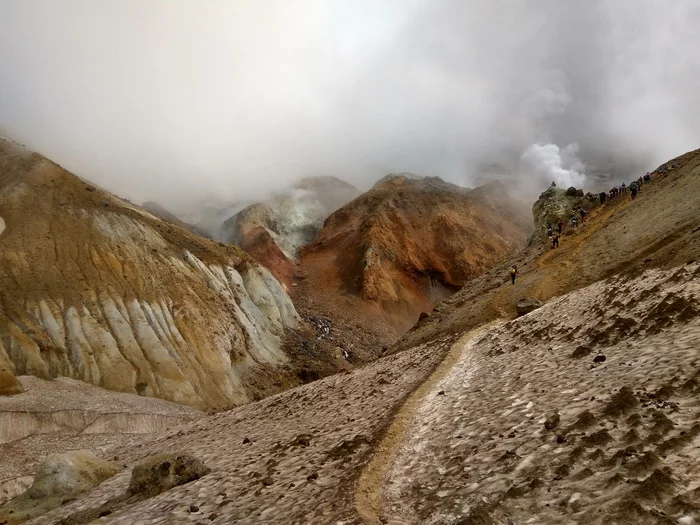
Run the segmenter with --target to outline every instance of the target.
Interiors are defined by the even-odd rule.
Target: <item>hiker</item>
[[[559,234],[557,234],[555,233],[552,237],[552,249],[557,248],[559,245]]]
[[[573,229],[578,227],[578,217],[575,215],[573,215],[571,221]]]
[[[515,283],[516,277],[518,272],[517,267],[517,265],[513,265],[510,270],[510,274],[512,283],[513,286]]]
[[[650,183],[651,181],[651,175],[648,171],[644,176],[644,179],[645,183]]]
[[[551,237],[553,232],[553,228],[551,223],[547,223],[547,233],[548,237]]]
[[[638,190],[637,186],[635,182],[632,182],[630,185],[631,198],[633,199],[636,197]]]
[[[585,223],[585,219],[587,212],[581,207],[579,211],[580,211],[581,222],[582,224]]]
[[[564,223],[563,219],[559,219],[558,224],[558,231],[559,235],[561,235],[563,230]]]
[[[606,192],[602,192],[599,194],[600,204],[601,206],[605,204],[606,200]]]
[[[625,193],[627,188],[626,184],[624,183],[623,183],[620,188],[621,192],[621,193]]]

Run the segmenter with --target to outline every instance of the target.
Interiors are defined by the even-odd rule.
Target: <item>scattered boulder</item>
[[[24,392],[23,386],[11,371],[5,368],[0,367],[0,396],[7,396],[19,394]]]
[[[569,196],[576,196],[577,194],[577,190],[574,186],[570,187],[566,190],[566,195]]]
[[[81,493],[96,486],[102,482],[118,473],[122,469],[112,463],[102,460],[87,450],[77,450],[59,454],[48,455],[39,465],[32,484],[29,489],[0,508],[0,522],[9,525],[15,525],[36,517],[62,505],[66,501],[72,499]]]
[[[518,303],[516,307],[517,312],[518,316],[525,315],[543,306],[544,303],[537,298],[531,297],[532,298],[521,299]]]
[[[152,456],[140,462],[134,466],[129,487],[129,494],[151,497],[176,487],[196,480],[209,473],[210,469],[200,460],[186,453],[179,452]]]
[[[571,355],[571,358],[577,359],[588,356],[593,350],[589,347],[584,345],[580,345],[582,346],[577,347]]]
[[[596,363],[601,363],[606,361],[606,356],[602,354],[598,354],[593,358],[593,362]]]
[[[546,430],[552,430],[558,426],[560,422],[560,414],[557,412],[555,412],[546,419],[544,423],[544,426]]]

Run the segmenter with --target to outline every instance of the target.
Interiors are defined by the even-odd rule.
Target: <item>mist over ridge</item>
[[[495,177],[514,181],[533,194],[550,181],[590,186],[629,178],[697,145],[700,137],[700,105],[693,99],[700,80],[700,5],[691,0],[587,0],[475,1],[439,0],[324,2],[317,0],[252,2],[137,1],[103,2],[68,0],[58,3],[0,0],[0,134],[27,145],[75,172],[135,201],[152,200],[174,207],[193,201],[256,200],[304,176],[330,174],[365,189],[386,173],[413,172],[471,186]]]

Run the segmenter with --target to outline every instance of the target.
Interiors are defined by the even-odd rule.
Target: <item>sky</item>
[[[537,194],[552,181],[592,188],[634,178],[668,159],[700,146],[700,6],[696,0],[91,0],[0,0],[0,134],[38,151],[73,172],[133,201],[153,200],[175,208],[203,202],[261,198],[303,176],[334,175],[365,189],[386,173],[406,172],[437,176],[468,187],[495,178],[505,178],[526,192]]]

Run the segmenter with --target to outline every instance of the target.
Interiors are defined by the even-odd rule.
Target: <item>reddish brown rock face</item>
[[[381,326],[399,336],[414,324],[422,312],[430,312],[436,303],[452,295],[471,279],[484,273],[499,261],[523,247],[531,220],[525,208],[514,200],[501,183],[493,183],[469,191],[436,178],[410,179],[403,175],[381,180],[374,188],[332,214],[326,221],[317,241],[302,251],[301,263],[306,277],[303,292],[332,309],[355,317],[371,327]]]

